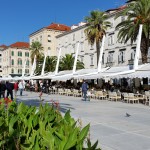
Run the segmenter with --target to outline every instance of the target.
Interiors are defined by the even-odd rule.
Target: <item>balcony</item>
[[[134,65],[134,59],[130,59],[129,61],[128,59],[128,65]],[[142,63],[142,59],[140,58],[138,62],[139,65],[143,64]],[[150,60],[150,59],[149,58],[149,60]]]
[[[134,59],[130,59],[129,61],[128,59],[128,65],[133,65],[134,63]]]
[[[126,62],[124,61],[118,61],[118,64],[124,64]]]
[[[106,65],[106,67],[110,67],[114,66],[115,63],[113,62],[107,62]]]

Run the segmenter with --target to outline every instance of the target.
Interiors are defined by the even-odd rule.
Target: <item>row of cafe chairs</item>
[[[82,95],[81,91],[76,89],[68,89],[58,88],[58,94],[62,95],[71,96],[77,97],[81,97]]]
[[[134,93],[122,93],[124,98],[123,99],[125,102],[130,103],[139,103],[139,97],[137,95],[136,97]]]
[[[108,92],[108,94],[109,98],[108,96],[109,100],[112,100],[116,101],[121,100],[121,93],[113,92]]]
[[[148,105],[149,105],[150,95],[150,91],[145,91],[145,93],[141,94],[128,93],[124,92],[123,93],[117,92],[105,92],[98,90],[99,91],[92,90],[88,90],[87,95],[89,97],[94,99],[98,99],[114,101],[118,101],[122,100],[122,98],[121,93],[123,96],[123,98],[124,102],[131,103],[139,103],[140,101],[145,104]],[[62,95],[78,97],[82,97],[82,93],[81,90],[73,89],[68,89],[58,88],[57,93],[56,90],[54,94],[58,94]]]
[[[146,91],[142,94],[136,93],[137,94],[131,93],[122,93],[124,98],[124,101],[128,103],[137,103],[141,102],[146,105],[149,105],[150,95],[150,91]]]

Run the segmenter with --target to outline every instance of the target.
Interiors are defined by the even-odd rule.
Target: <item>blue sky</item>
[[[78,24],[79,22],[84,21],[84,17],[89,15],[91,10],[99,10],[104,11],[111,8],[116,8],[116,7],[124,4],[126,0],[73,0],[75,1],[69,0],[63,0],[65,1],[59,0],[1,0],[0,15],[1,20],[0,23],[0,45],[2,44],[9,45],[18,41],[22,41],[27,42],[29,41],[29,34],[45,26],[47,26],[53,22],[64,24],[70,26],[74,24]]]

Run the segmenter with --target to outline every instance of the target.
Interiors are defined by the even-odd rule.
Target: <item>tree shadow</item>
[[[65,103],[59,103],[59,106],[57,107],[54,105],[53,104],[53,102],[51,101],[43,101],[39,99],[32,99],[34,98],[30,99],[29,98],[27,99],[23,99],[17,98],[16,101],[18,104],[22,102],[23,103],[29,106],[34,106],[39,107],[41,105],[45,105],[47,103],[52,106],[53,106],[55,107],[53,108],[58,109],[60,112],[65,113],[69,110],[73,110],[76,108],[72,107],[72,105]],[[55,102],[59,102],[56,100],[56,101],[52,100]]]

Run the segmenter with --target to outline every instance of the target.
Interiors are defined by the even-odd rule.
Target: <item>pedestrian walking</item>
[[[2,80],[0,83],[0,100],[2,95],[3,98],[5,98],[5,94],[6,86],[4,82]]]
[[[7,95],[6,97],[8,98],[10,94],[11,97],[11,100],[13,100],[13,91],[14,87],[13,83],[11,83],[8,81],[6,81],[6,85]]]
[[[17,80],[14,84],[14,88],[15,98],[17,95],[18,87],[18,83]]]
[[[87,95],[88,85],[85,80],[84,80],[82,84],[82,92],[84,97],[84,101],[86,101]]]
[[[21,97],[24,89],[24,85],[23,81],[20,81],[18,85],[20,91],[20,95]]]

